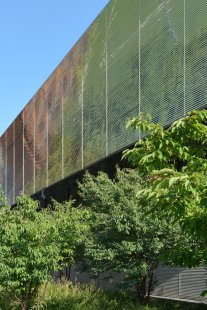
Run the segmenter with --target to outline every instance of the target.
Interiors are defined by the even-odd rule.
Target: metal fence
[[[207,304],[207,299],[201,296],[202,291],[206,290],[206,285],[207,273],[206,269],[201,267],[193,269],[173,267],[164,266],[160,266],[156,272],[154,282],[154,287],[152,291],[151,296],[158,298],[163,298],[175,300],[185,301],[189,301],[199,303]],[[115,288],[123,282],[125,277],[124,274],[108,272],[100,274],[96,279],[92,279],[88,273],[84,272],[81,273],[76,271],[77,267],[73,266],[75,267],[70,268],[70,272],[69,276],[71,281],[75,283],[88,283],[93,282],[99,287],[103,289],[111,289]],[[62,274],[63,277],[66,276],[66,269]],[[131,289],[133,290],[136,289],[132,285]]]
[[[171,267],[166,266],[164,267],[160,267],[157,271],[155,276],[156,278],[156,284],[152,293],[152,296],[157,297],[168,298],[178,300],[185,300],[197,302],[206,303],[207,305],[207,298],[201,297],[201,293],[206,289],[207,273],[206,269],[201,267],[192,269],[185,268]]]

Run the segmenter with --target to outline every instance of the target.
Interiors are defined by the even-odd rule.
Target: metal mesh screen
[[[23,190],[23,113],[22,113],[16,118],[15,123],[15,163],[19,163],[17,164],[15,164],[15,197],[20,194]]]
[[[58,67],[48,81],[47,103],[48,105],[48,185],[54,183],[62,178],[62,93],[61,72],[60,67]]]
[[[196,109],[206,105],[207,99],[207,89],[206,85],[207,75],[207,56],[206,52],[207,40],[207,2],[204,0],[196,1],[190,0],[186,0],[186,100],[187,110]]]
[[[83,106],[82,79],[83,62],[82,51],[82,39],[77,44],[71,51],[68,56],[67,60],[64,60],[69,63],[65,66],[65,71],[63,77],[63,87],[64,91],[63,96],[64,103],[63,107],[64,111],[63,115],[64,115],[64,175],[66,176],[76,171],[81,169],[83,164],[82,159],[83,154],[82,153],[82,112]]]
[[[26,107],[25,106],[24,113],[24,191],[26,194],[30,194],[34,193],[35,187],[34,189],[35,167],[34,158],[35,154],[34,150],[35,136],[35,99],[34,97]]]
[[[153,120],[163,124],[167,124],[184,115],[184,69],[183,62],[184,58],[183,54],[184,30],[183,24],[184,6],[182,0],[163,1],[157,0],[150,0],[146,2],[140,2],[141,18],[140,17],[141,39],[141,110],[145,113],[149,113],[153,116]]]
[[[83,155],[84,167],[96,161],[101,158],[103,158],[106,153],[106,47],[105,43],[106,33],[106,9],[95,21],[83,37],[83,65],[84,63],[83,72],[83,151]]]
[[[137,115],[139,111],[139,1],[134,0],[130,1],[130,5],[126,6],[126,0],[115,1],[115,0],[110,2],[107,8],[107,63],[108,79],[107,83],[108,111],[108,129],[109,153],[112,153],[136,140],[136,135],[133,131],[129,130],[126,131],[126,120],[131,117]]]
[[[13,204],[14,200],[13,197],[14,199],[14,162],[14,123],[12,123],[8,129],[7,132],[7,174],[6,176],[7,180],[7,189],[6,194],[8,201],[9,204]]]
[[[206,84],[207,59],[206,55],[207,33],[207,2],[203,0],[196,2],[192,0],[150,0],[146,1],[134,0],[111,0],[107,6],[97,18],[82,37],[72,49],[23,111],[24,119],[24,153],[22,145],[22,121],[18,118],[15,122],[16,143],[12,143],[12,129],[7,130],[7,149],[5,157],[2,145],[5,145],[5,137],[1,137],[0,177],[1,183],[7,190],[10,200],[23,188],[28,195],[36,192],[47,186],[52,184],[135,142],[139,134],[125,128],[127,119],[138,114],[139,111],[152,114],[154,120],[166,125],[181,117],[194,108],[204,107],[207,95]],[[25,174],[21,180],[23,170]],[[4,176],[6,169],[8,173]]]
[[[47,111],[47,102],[46,97],[47,87],[47,83],[42,86],[42,87],[37,94],[35,100],[35,156],[35,190],[36,192],[47,186],[47,120],[48,116]]]
[[[0,185],[4,193],[6,193],[6,161],[6,134],[3,134],[0,140]]]
[[[70,112],[70,104],[69,100],[70,96],[70,63],[69,58],[67,55],[63,60],[61,64],[62,80],[62,99],[63,107],[62,105],[63,111],[62,109],[63,115],[63,150],[63,168],[63,178],[68,172],[68,174],[72,173],[70,171],[71,168],[70,157],[68,153],[69,149],[71,149],[71,140],[69,134]]]

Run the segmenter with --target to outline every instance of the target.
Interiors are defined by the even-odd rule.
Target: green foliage
[[[50,282],[46,285],[42,285],[39,291],[38,297],[35,301],[35,305],[34,309],[49,310],[83,310],[134,310],[202,310],[206,309],[206,305],[198,304],[192,304],[183,302],[160,300],[153,299],[147,307],[138,304],[132,293],[121,290],[117,291],[103,291],[90,284],[86,285],[82,285],[78,284],[74,285],[69,282]],[[9,302],[7,298],[8,296],[4,294],[0,296],[0,309],[5,310],[15,310],[20,309],[19,306],[18,301]]]
[[[6,198],[3,191],[2,187],[0,185],[0,206],[4,206],[6,203]]]
[[[83,218],[87,217],[87,212],[73,208],[70,202],[62,205],[55,203],[53,208],[54,210],[49,209],[39,210],[39,206],[37,202],[32,200],[30,197],[23,195],[17,198],[17,206],[12,209],[6,205],[2,205],[0,212],[0,293],[7,292],[13,298],[17,295],[21,302],[22,309],[29,309],[38,291],[40,285],[47,282],[51,276],[51,272],[59,270],[63,265],[68,265],[74,262],[76,246],[81,242],[86,226],[83,222]]]
[[[45,294],[44,299],[40,304],[42,305],[42,309],[54,310],[58,309],[63,310],[67,309],[74,310],[80,310],[84,309],[91,310],[117,310],[121,309],[124,310],[128,310],[143,309],[142,306],[138,307],[133,298],[129,293],[124,292],[120,291],[112,292],[104,292],[92,285],[73,285],[69,282],[64,282],[62,283],[49,283]],[[40,295],[40,299],[42,294],[44,294],[44,286]]]
[[[62,268],[73,265],[78,254],[76,249],[83,243],[85,233],[87,232],[89,227],[87,222],[89,218],[90,212],[82,208],[75,208],[72,201],[67,201],[63,203],[59,203],[55,201],[53,201],[54,212],[52,212],[52,220],[56,228],[57,240],[58,244],[61,254],[61,264]]]
[[[132,150],[125,150],[124,157],[128,159],[148,181],[147,187],[137,192],[139,200],[142,205],[149,205],[156,210],[159,211],[161,216],[167,217],[172,216],[182,223],[184,228],[197,240],[198,250],[190,255],[185,255],[190,250],[187,248],[180,257],[180,262],[188,266],[194,266],[202,264],[207,265],[207,251],[206,247],[207,237],[207,206],[206,208],[207,197],[207,111],[191,111],[187,117],[181,119],[175,122],[166,130],[159,124],[152,124],[149,116],[146,117],[142,114],[136,118],[130,121],[128,125],[136,129],[141,129],[142,133],[146,134],[146,138],[139,141]]]
[[[88,310],[175,310],[202,310],[206,309],[206,305],[192,304],[181,302],[177,302],[162,300],[152,300],[150,304],[146,307],[138,304],[132,293],[120,290],[118,291],[103,291],[94,287],[92,284],[86,285],[73,285],[69,282],[64,282],[62,283],[49,283],[45,295],[44,300],[41,304],[41,309],[54,310],[58,309],[61,310],[83,310],[81,309]],[[44,287],[42,287],[41,294],[44,294]]]
[[[156,211],[152,213],[147,204],[143,207],[139,202],[137,196],[137,192],[143,188],[143,182],[135,170],[129,170],[123,171],[117,170],[117,175],[115,180],[110,180],[106,174],[100,173],[96,178],[87,173],[82,184],[79,184],[80,192],[84,205],[90,207],[92,211],[91,218],[91,230],[86,242],[85,257],[86,255],[86,264],[90,267],[92,274],[98,274],[102,272],[109,271],[117,272],[125,274],[125,280],[136,288],[139,300],[143,302],[147,302],[154,283],[154,273],[159,263],[166,262],[165,255],[169,250],[189,244],[187,236],[181,238],[181,231],[179,225],[173,222],[173,218],[161,219],[158,215]]]

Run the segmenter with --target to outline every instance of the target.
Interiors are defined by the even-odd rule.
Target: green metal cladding
[[[6,131],[0,138],[0,183],[11,205],[15,202],[15,197],[22,191],[28,194],[33,194],[105,157],[118,151],[135,142],[139,134],[125,129],[127,119],[136,115],[141,111],[152,114],[154,121],[167,125],[186,114],[190,110],[204,107],[207,102],[207,0],[111,0],[105,8],[27,105]]]

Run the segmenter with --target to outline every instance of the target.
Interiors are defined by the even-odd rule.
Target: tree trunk
[[[141,276],[137,282],[137,285],[136,285],[138,301],[141,303],[139,304],[143,304],[145,305],[147,301],[146,299],[147,283],[147,276],[143,276],[142,278]]]
[[[149,278],[147,292],[147,300],[148,300],[147,304],[149,303],[151,291],[152,291],[153,282],[154,278],[154,274],[158,266],[158,262],[155,262],[150,270],[149,274]]]
[[[21,306],[22,310],[26,310],[25,298],[22,296],[21,299]]]
[[[38,287],[35,287],[32,291],[31,287],[30,287],[28,292],[22,295],[21,298],[21,306],[22,310],[29,310],[33,304],[34,300],[34,299],[37,295],[38,291]]]
[[[26,308],[24,303],[25,302],[21,303],[21,306],[22,310],[26,310]]]
[[[154,273],[155,269],[153,269],[149,274],[149,275],[141,277],[138,281],[136,286],[137,290],[137,294],[139,302],[144,305],[148,305],[150,300],[150,293],[151,293],[154,276]]]
[[[70,267],[66,267],[66,280],[70,280],[71,267],[69,266]]]
[[[25,303],[26,297],[25,295],[22,291],[21,296],[21,300],[20,298],[21,304],[21,308],[22,310],[26,310],[26,301]]]

